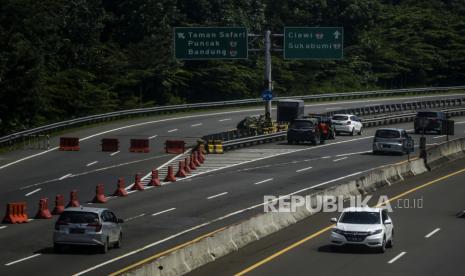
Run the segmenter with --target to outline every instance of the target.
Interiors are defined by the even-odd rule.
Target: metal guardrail
[[[262,98],[249,99],[201,103],[163,106],[119,111],[102,114],[88,116],[60,122],[39,127],[23,131],[0,137],[0,145],[8,143],[11,144],[25,136],[30,135],[34,135],[48,133],[66,128],[79,126],[88,123],[93,123],[105,121],[137,115],[143,115],[157,113],[183,111],[193,109],[209,108],[235,106],[251,104],[257,104],[262,102]],[[400,95],[404,94],[430,92],[428,93],[461,90],[465,90],[465,86],[453,86],[451,87],[440,87],[420,88],[370,91],[338,93],[320,94],[299,96],[277,97],[273,100],[288,99],[317,100],[325,100],[347,98],[355,98],[372,97],[392,95]]]
[[[223,149],[225,150],[233,148],[262,143],[270,142],[279,140],[283,140],[286,138],[287,132],[288,131],[280,131],[282,132],[278,132],[270,134],[265,134],[254,136],[241,138],[233,140],[231,140],[223,142]]]

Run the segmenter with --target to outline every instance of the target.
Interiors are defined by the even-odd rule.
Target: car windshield
[[[417,117],[423,117],[421,118],[430,117],[438,117],[438,116],[437,112],[418,112],[417,115]]]
[[[348,116],[338,115],[336,115],[331,118],[334,120],[343,121],[348,120]]]
[[[68,223],[73,223],[82,224],[89,223],[98,222],[98,214],[89,212],[77,212],[73,211],[73,212],[66,211],[61,214],[59,221],[62,221]]]
[[[344,212],[339,222],[343,223],[354,224],[379,224],[380,222],[380,217],[379,212]]]
[[[291,128],[311,128],[313,127],[313,123],[309,121],[297,121],[292,123]]]
[[[381,138],[400,138],[400,132],[395,130],[391,130],[384,129],[380,130],[377,130],[375,136]]]

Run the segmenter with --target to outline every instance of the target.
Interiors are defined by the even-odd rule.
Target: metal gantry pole
[[[264,83],[265,89],[271,91],[272,89],[271,65],[271,32],[272,31],[268,30],[265,33],[264,41],[265,47],[265,74],[264,79],[265,79]],[[265,115],[267,118],[271,118],[271,100],[266,100],[265,103]]]

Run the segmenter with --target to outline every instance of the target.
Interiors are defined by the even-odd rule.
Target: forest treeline
[[[286,0],[19,0],[0,0],[0,135],[70,118],[137,107],[258,97],[263,87],[263,53],[251,52],[248,60],[232,61],[176,61],[172,50],[172,27],[177,26],[245,26],[250,33],[262,34],[268,29],[275,33],[283,33],[283,26],[344,26],[344,59],[340,61],[309,61],[283,60],[281,51],[273,53],[274,91],[278,96],[376,89],[452,85],[465,84],[465,1],[461,0]],[[278,49],[282,42],[276,37],[274,43]],[[254,46],[260,47],[260,42],[256,41]]]

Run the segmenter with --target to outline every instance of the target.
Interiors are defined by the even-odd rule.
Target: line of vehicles
[[[338,135],[344,134],[353,136],[356,135],[362,135],[363,127],[362,119],[352,114],[336,114],[331,117],[319,114],[310,114],[301,118],[292,120],[288,128],[287,137],[288,144],[295,144],[309,142],[314,145],[320,144],[324,144],[325,140],[334,139]],[[409,135],[405,129],[399,128],[381,128],[376,130],[372,146],[373,154],[388,153],[394,153],[407,154],[414,151],[414,139]],[[439,134],[449,133],[451,127],[453,133],[453,121],[449,121],[447,116],[444,112],[438,111],[419,111],[414,120],[414,130],[415,134],[432,132]]]

